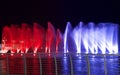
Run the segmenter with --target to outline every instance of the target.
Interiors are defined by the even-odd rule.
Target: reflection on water
[[[6,61],[5,61],[1,59],[0,60],[0,75],[6,74],[7,70],[6,72]]]
[[[105,71],[104,60],[103,56],[95,56],[97,57],[90,58],[90,62],[91,68],[90,66],[91,72],[91,74],[95,75],[99,74],[100,75],[105,75]]]
[[[67,57],[63,58],[62,60],[63,64],[62,62],[63,68],[63,70],[61,72],[62,75],[70,75],[71,71],[69,58]]]
[[[23,74],[32,75],[57,75],[55,74],[60,75],[85,75],[89,74],[88,71],[88,70],[90,71],[90,75],[106,75],[104,74],[111,75],[118,75],[119,73],[119,63],[118,56],[105,56],[105,60],[104,59],[103,56],[88,56],[89,61],[89,65],[88,62],[86,60],[86,55],[80,56],[76,56],[72,55],[70,60],[70,55],[64,56],[62,56],[56,55],[56,62],[55,59],[53,56],[46,55],[42,55],[41,54],[40,59],[38,55],[34,56],[30,54],[29,56],[29,54],[24,56],[18,55],[12,56],[8,55],[2,56],[1,54],[0,63],[0,75],[4,75],[9,74],[14,75],[12,74],[19,75],[25,75]],[[105,62],[103,61],[107,61]]]

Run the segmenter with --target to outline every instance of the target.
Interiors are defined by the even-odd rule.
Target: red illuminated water
[[[57,53],[59,49],[58,50],[59,44],[62,40],[62,35],[59,29],[57,29],[57,32],[51,23],[49,22],[48,21],[48,26],[47,30],[43,28],[43,27],[36,23],[33,24],[33,27],[30,27],[29,25],[25,23],[21,24],[21,26],[16,25],[12,25],[9,27],[7,26],[3,27],[2,36],[2,53],[8,53],[6,52],[17,53],[26,53],[31,52],[35,53],[40,52],[50,53],[51,52],[55,52]]]

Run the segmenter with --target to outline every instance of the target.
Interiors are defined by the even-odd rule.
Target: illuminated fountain
[[[1,53],[5,53],[9,52],[14,53],[26,53],[33,52],[31,53],[43,52],[48,53],[52,52],[56,52],[56,53],[58,52],[59,44],[62,39],[62,35],[59,29],[57,29],[57,33],[56,33],[54,28],[52,24],[49,21],[48,23],[48,27],[47,31],[41,26],[36,23],[34,23],[33,27],[29,27],[29,25],[24,23],[20,26],[22,27],[18,27],[17,25],[11,25],[11,27],[6,26],[3,28],[2,37],[2,48]]]
[[[91,22],[86,25],[82,22],[79,23],[78,26],[76,26],[72,31],[72,28],[70,22],[68,22],[66,28],[64,36],[64,51],[65,53],[69,52],[74,51],[78,53],[84,53],[89,54],[87,53],[96,54],[117,54],[118,52],[118,26],[117,24],[107,23],[100,23],[97,25],[95,25],[95,24]]]
[[[9,27],[7,26],[3,27],[2,36],[2,47],[0,52],[3,53],[11,52],[12,53],[31,53],[29,52],[36,53],[40,52],[49,53],[56,53],[60,52],[64,53],[71,52],[78,53],[82,53],[89,54],[87,53],[96,54],[117,54],[118,52],[118,26],[117,24],[109,23],[101,23],[97,24],[97,25],[91,22],[87,24],[85,24],[82,22],[80,22],[73,30],[69,21],[67,24],[66,29],[64,34],[63,36],[61,32],[58,28],[56,31],[54,27],[49,21],[48,23],[48,27],[46,31],[43,27],[36,23],[33,24],[33,27],[31,27],[27,24],[23,23],[21,26],[21,27],[16,25],[12,25]]]

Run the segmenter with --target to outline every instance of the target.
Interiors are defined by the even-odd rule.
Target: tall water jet
[[[106,50],[106,40],[107,42],[106,38],[106,34],[105,36],[106,32],[106,28],[104,23],[99,23],[98,26],[99,28],[97,37],[98,43],[98,47],[102,53],[103,54],[105,54]]]
[[[75,42],[77,49],[77,53],[81,53],[81,42],[82,38],[81,40],[82,36],[82,28],[83,22],[80,22],[78,26],[75,27],[72,34],[73,36],[73,38]]]
[[[23,23],[20,31],[20,40],[19,38],[20,42],[20,47],[21,53],[25,53],[26,51],[25,52],[26,48],[25,45],[26,47],[26,42],[27,42],[25,38],[26,38],[26,32],[28,25],[25,23]]]
[[[25,45],[25,53],[28,53],[29,47],[30,49],[33,45],[33,40],[32,36],[33,36],[32,30],[29,26],[26,30]]]
[[[114,29],[114,33],[113,33],[114,35],[113,38],[114,36],[113,40],[113,44],[114,54],[117,54],[118,52],[118,25],[115,25]]]
[[[67,24],[64,35],[64,53],[67,53],[68,51],[68,42],[67,44],[68,40],[68,35],[69,35],[72,28],[70,22],[67,22]]]
[[[53,26],[49,21],[48,23],[48,28],[46,34],[46,48],[45,53],[50,53],[52,50],[52,52],[55,51],[55,30]]]
[[[94,24],[95,23],[92,22],[88,23],[88,47],[90,51],[92,54],[97,53],[97,51],[96,49],[95,51],[96,47],[95,35],[94,28]]]
[[[59,29],[57,29],[56,40],[56,53],[58,53],[59,47],[59,46],[61,43],[62,39],[62,35]]]
[[[83,45],[81,45],[85,48],[83,48],[83,52],[85,52],[87,54],[89,52],[88,45],[88,37],[89,39],[88,32],[88,28],[86,26],[82,28],[82,41]]]
[[[18,39],[17,41],[18,35],[17,30],[17,26],[13,25],[12,24],[10,29],[11,33],[11,53],[13,53],[17,52],[17,45]]]
[[[109,49],[109,54],[116,53],[114,54],[118,53],[118,25],[116,24],[110,24],[112,25],[108,24],[105,26],[107,26],[107,30],[105,31],[107,31],[106,35],[107,43],[106,41],[107,45],[106,43],[107,49],[108,51]]]
[[[42,49],[40,48],[44,47],[45,37],[45,31],[43,27],[36,23],[34,23],[33,32],[34,45],[33,43],[34,51],[35,54],[38,50],[38,49]]]
[[[10,51],[11,47],[11,35],[10,28],[7,26],[6,25],[3,29],[2,36],[2,51],[0,52],[4,53],[8,52],[9,49]]]

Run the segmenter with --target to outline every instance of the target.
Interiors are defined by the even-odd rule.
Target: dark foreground
[[[117,55],[90,55],[82,54],[84,55],[70,54],[48,54],[41,53],[35,55],[31,54],[23,54],[21,57],[21,54],[16,54],[12,56],[10,54],[0,55],[0,75],[116,75],[120,74],[120,63],[119,56]]]

